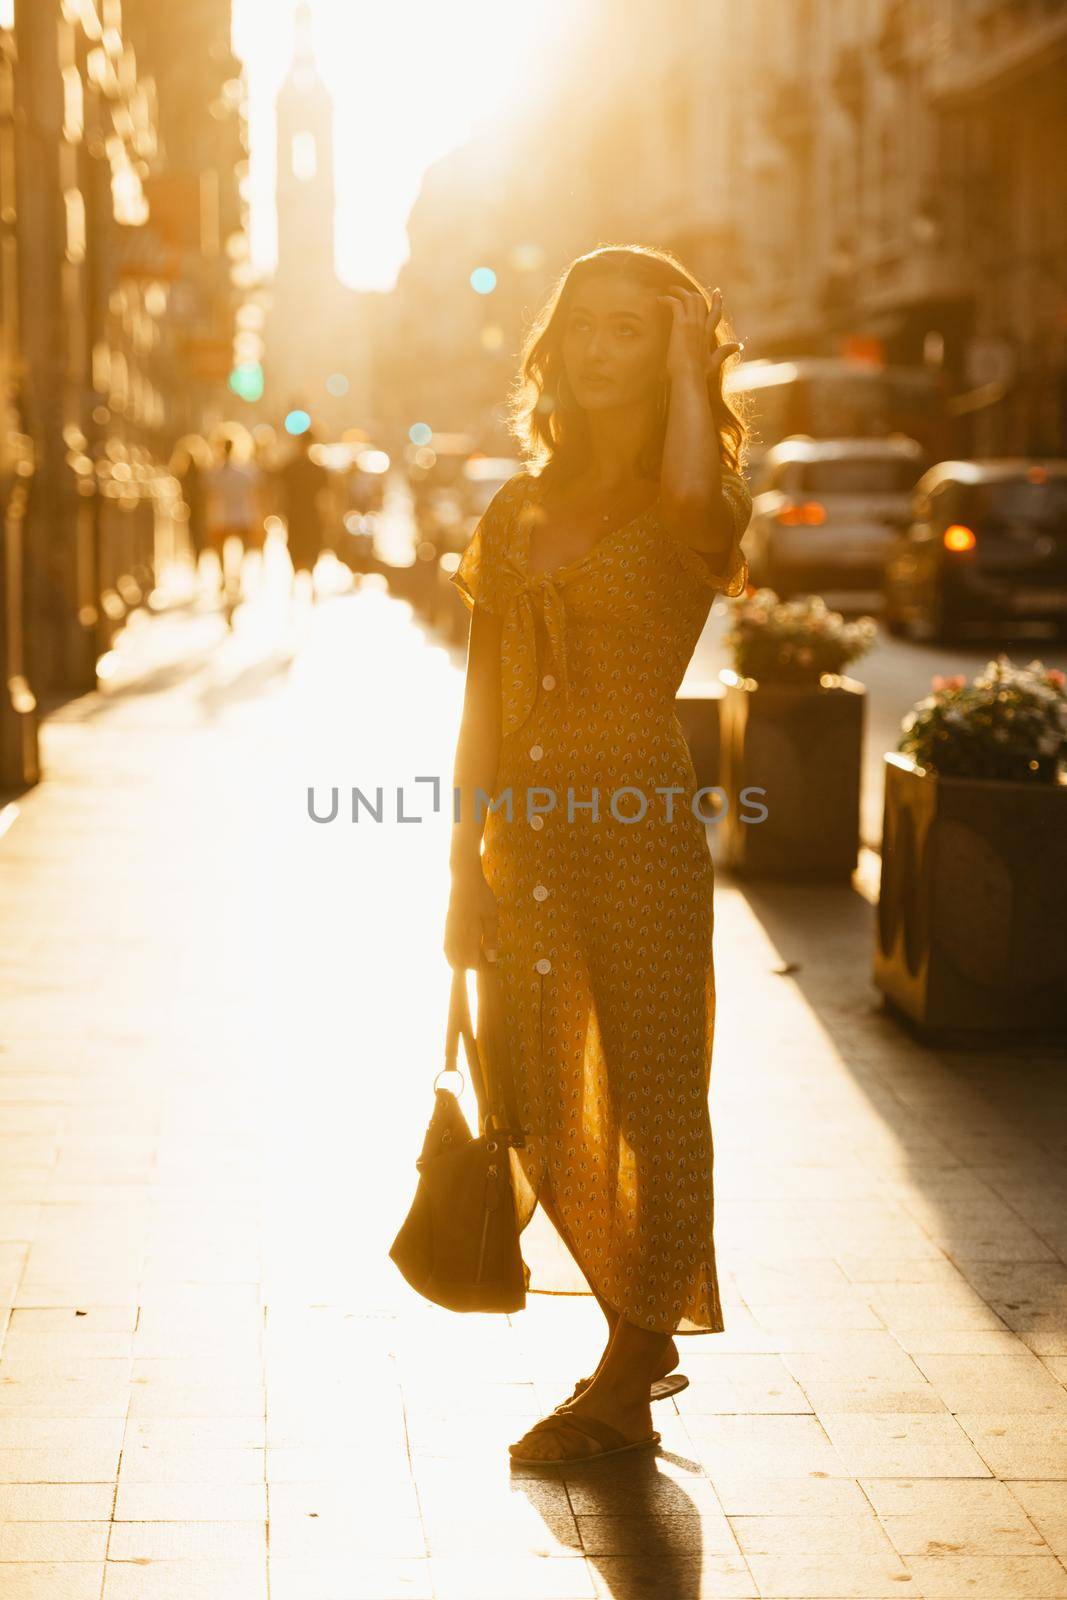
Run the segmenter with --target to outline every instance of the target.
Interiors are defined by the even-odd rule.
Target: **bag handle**
[[[459,1038],[463,1038],[464,1050],[480,1111],[484,1115],[487,1102],[482,1066],[470,1013],[466,969],[454,968],[452,977],[446,1033],[444,1066],[436,1076],[440,1077],[445,1072],[459,1072],[458,1061]]]

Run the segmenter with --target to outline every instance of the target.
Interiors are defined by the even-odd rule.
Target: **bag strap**
[[[458,1044],[461,1037],[481,1116],[486,1115],[487,1105],[486,1086],[470,1013],[466,971],[455,967],[452,978],[446,1034],[444,1071],[458,1071]]]

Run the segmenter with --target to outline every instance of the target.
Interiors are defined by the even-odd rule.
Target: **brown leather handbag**
[[[522,1144],[503,1058],[499,983],[495,975],[479,969],[479,1032],[477,1040],[471,1023],[465,971],[453,970],[443,1069],[434,1080],[435,1105],[416,1166],[419,1176],[415,1198],[388,1253],[410,1285],[426,1299],[454,1311],[509,1312],[524,1308],[530,1273],[521,1256],[511,1165],[510,1147]],[[438,1084],[444,1073],[458,1074],[458,1042],[461,1037],[478,1104],[480,1133],[473,1136],[454,1091]]]

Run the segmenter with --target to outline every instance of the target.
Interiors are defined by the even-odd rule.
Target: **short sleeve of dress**
[[[722,494],[731,513],[733,524],[733,537],[722,572],[715,572],[707,558],[699,550],[668,534],[672,547],[685,568],[704,585],[731,598],[737,597],[744,593],[749,581],[748,567],[741,541],[750,521],[752,508],[751,496],[744,480],[739,474],[725,469],[722,474]]]
[[[450,580],[454,584],[468,608],[472,611],[476,604],[494,615],[502,615],[503,609],[499,573],[503,537],[507,526],[507,514],[517,478],[511,478],[499,488],[481,516]]]

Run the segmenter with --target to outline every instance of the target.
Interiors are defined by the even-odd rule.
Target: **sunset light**
[[[478,121],[517,98],[534,96],[564,38],[568,13],[565,0],[548,0],[533,10],[486,0],[455,0],[446,6],[422,0],[402,7],[354,4],[350,0],[311,0],[316,60],[333,99],[335,117],[337,265],[339,278],[353,288],[389,288],[406,254],[405,222],[426,167],[465,137]],[[295,0],[234,0],[233,48],[245,64],[249,99],[251,236],[253,259],[267,271],[274,263],[275,95],[292,62]],[[297,159],[314,160],[306,148]]]

